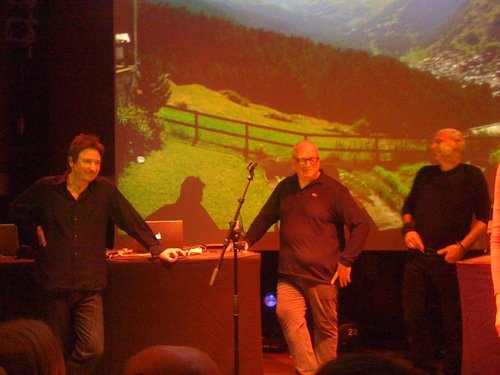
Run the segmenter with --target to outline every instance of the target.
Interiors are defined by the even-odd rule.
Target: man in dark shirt
[[[461,311],[458,282],[455,263],[463,258],[466,252],[486,230],[490,211],[490,200],[486,181],[480,169],[474,166],[462,163],[462,157],[465,144],[463,136],[458,130],[447,128],[437,131],[431,147],[438,165],[425,166],[418,172],[409,195],[402,208],[403,232],[406,245],[411,250],[408,254],[404,271],[403,294],[404,315],[407,327],[411,358],[416,366],[430,373],[435,373],[430,327],[427,322],[429,291],[435,293],[440,304],[445,342],[444,367],[444,374],[459,374],[461,365]]]
[[[155,256],[170,263],[177,259],[177,252],[162,249],[157,239],[139,214],[111,182],[98,176],[104,148],[97,137],[82,134],[74,138],[69,148],[68,156],[69,170],[63,175],[42,178],[22,193],[11,203],[11,216],[19,226],[27,226],[36,230],[40,247],[35,256],[35,279],[41,290],[47,320],[65,350],[68,374],[91,374],[104,348],[104,336],[102,298],[101,294],[106,284],[106,242],[109,223],[113,223],[133,237]]]
[[[315,374],[319,367],[335,358],[337,354],[337,307],[338,283],[342,288],[350,283],[351,266],[361,252],[369,229],[367,217],[343,185],[324,174],[320,169],[319,153],[316,145],[308,141],[303,141],[294,146],[292,164],[296,172],[279,183],[248,230],[246,237],[247,248],[257,242],[275,222],[280,221],[279,278],[278,285],[277,314],[298,374]],[[306,311],[309,307],[313,323],[313,338],[309,332],[306,320]],[[344,236],[344,227],[349,231],[349,237],[346,243]]]

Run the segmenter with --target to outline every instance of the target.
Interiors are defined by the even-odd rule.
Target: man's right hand
[[[248,251],[249,247],[249,246],[248,242],[244,241],[242,241],[244,243],[244,247],[243,251],[246,252]],[[239,242],[241,243],[241,241]]]
[[[244,243],[244,247],[243,251],[246,252],[248,251],[249,247],[249,246],[248,242],[244,241],[239,241],[238,243],[238,247],[239,247],[241,251],[241,244]],[[233,241],[230,241],[227,247],[226,246],[226,251],[233,251],[234,249],[234,245]]]
[[[409,231],[405,236],[404,238],[406,246],[411,249],[415,249],[419,250],[423,252],[425,247],[423,242],[419,234],[415,231]]]

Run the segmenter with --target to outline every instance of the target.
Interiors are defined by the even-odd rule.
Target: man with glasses
[[[280,323],[298,374],[314,374],[324,364],[335,358],[337,354],[337,307],[338,287],[344,287],[351,282],[351,266],[361,252],[369,230],[368,220],[364,212],[352,197],[347,188],[337,181],[324,174],[320,167],[319,151],[315,144],[309,141],[302,141],[293,147],[292,164],[296,173],[279,183],[251,225],[246,236],[247,248],[257,242],[273,224],[280,220],[280,242],[278,272],[279,276],[277,291],[277,315]],[[313,332],[310,334],[306,320],[307,309],[311,311]],[[348,241],[344,236],[344,228],[349,232]]]
[[[456,129],[446,128],[438,131],[435,135],[431,146],[437,165],[425,166],[418,172],[409,195],[404,204],[402,210],[404,241],[410,250],[405,264],[403,288],[403,302],[411,359],[416,366],[432,374],[437,372],[433,359],[433,352],[430,338],[431,330],[427,322],[428,314],[427,303],[430,291],[436,294],[441,310],[445,346],[443,365],[444,374],[459,374],[461,365],[461,311],[459,289],[455,263],[463,258],[466,252],[480,236],[485,233],[490,211],[490,200],[486,181],[480,169],[476,167],[462,162],[465,144],[462,133]]]

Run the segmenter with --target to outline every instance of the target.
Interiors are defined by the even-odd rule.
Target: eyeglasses
[[[313,166],[317,164],[320,158],[319,157],[301,158],[293,157],[293,159],[297,162],[302,165],[306,165],[308,161],[309,162]]]

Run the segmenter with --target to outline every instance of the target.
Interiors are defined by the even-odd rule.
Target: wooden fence
[[[340,160],[383,162],[392,161],[402,155],[404,160],[415,161],[424,159],[428,157],[429,139],[392,137],[386,135],[380,136],[374,135],[366,136],[356,135],[303,132],[276,128],[248,122],[180,108],[173,106],[166,106],[172,115],[159,117],[158,120],[165,125],[170,126],[174,135],[190,140],[195,144],[202,141],[240,150],[246,158],[252,153],[261,151],[271,155],[279,154],[289,151],[294,144],[302,140],[310,140],[316,143],[322,154],[333,154]]]

